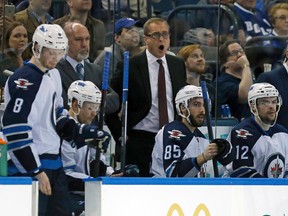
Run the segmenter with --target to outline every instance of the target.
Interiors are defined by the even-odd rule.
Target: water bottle
[[[7,176],[7,143],[4,139],[0,137],[0,176]],[[2,133],[1,134],[2,136]]]
[[[223,104],[221,107],[221,117],[224,118],[231,118],[231,113],[230,108],[228,104]]]

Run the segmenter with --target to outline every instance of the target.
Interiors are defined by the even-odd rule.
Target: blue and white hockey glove
[[[74,119],[68,116],[62,116],[57,119],[56,130],[60,137],[68,141],[74,140],[79,138],[80,137],[83,139],[87,139],[94,138],[100,142],[103,147],[103,150],[107,150],[111,138],[108,132],[102,130],[98,130],[98,127],[95,125],[91,125],[83,124],[81,125],[77,123]]]
[[[101,152],[106,153],[110,143],[111,137],[109,133],[105,131],[98,130],[97,134],[98,133],[102,133],[101,132],[103,133],[102,138],[96,138],[96,140],[99,139],[99,147],[101,150]]]
[[[96,135],[93,140],[86,140],[88,146],[92,148],[97,148],[98,145],[99,147],[100,151],[106,153],[110,143],[111,137],[109,133],[103,130],[97,130]]]

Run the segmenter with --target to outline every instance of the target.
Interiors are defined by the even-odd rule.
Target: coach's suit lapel
[[[74,69],[70,63],[66,60],[64,60],[63,63],[63,70],[65,74],[68,78],[69,80],[73,82],[74,80],[78,80],[79,78],[75,72]]]

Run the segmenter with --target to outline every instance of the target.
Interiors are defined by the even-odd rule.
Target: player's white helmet
[[[184,118],[186,118],[189,123],[190,123],[189,119],[190,113],[188,107],[189,100],[190,100],[197,97],[203,97],[202,91],[201,87],[199,87],[192,85],[187,85],[178,91],[178,92],[176,96],[175,101],[176,108],[178,115]],[[181,112],[180,105],[182,104],[188,111],[188,116],[184,116]]]
[[[35,58],[39,58],[43,47],[54,49],[62,49],[66,51],[68,46],[68,40],[64,31],[59,25],[55,24],[40,24],[36,29],[33,35],[32,42],[33,47],[32,45],[33,54],[37,57]],[[34,49],[36,42],[39,46],[39,48],[37,54]]]
[[[271,125],[274,125],[277,119],[278,113],[282,104],[282,99],[280,95],[278,90],[272,85],[268,83],[256,83],[251,86],[249,91],[248,94],[248,102],[250,109],[254,116],[259,117],[257,107],[257,99],[267,97],[277,97],[276,117],[274,123]]]
[[[82,108],[84,102],[89,102],[96,103],[100,104],[101,102],[102,93],[101,92],[95,84],[90,81],[86,81],[79,80],[75,81],[70,85],[70,86],[68,90],[68,105],[71,106],[73,99],[77,99],[79,108]]]

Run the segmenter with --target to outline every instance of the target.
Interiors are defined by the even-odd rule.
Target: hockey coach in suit
[[[68,42],[69,48],[66,57],[61,60],[56,66],[59,71],[61,76],[62,86],[63,91],[62,95],[64,102],[64,107],[69,109],[68,104],[67,106],[68,98],[67,93],[68,89],[73,82],[77,80],[92,81],[100,90],[102,85],[102,75],[101,68],[98,66],[89,62],[88,59],[90,47],[89,43],[90,39],[90,35],[88,29],[83,25],[79,23],[75,22],[69,22],[65,25],[64,30],[68,38]],[[118,109],[119,105],[119,98],[116,92],[110,87],[108,89],[105,113],[113,113]],[[80,71],[76,71],[80,64]]]
[[[126,164],[136,164],[139,168],[140,172],[140,176],[145,177],[151,176],[149,172],[151,161],[151,155],[155,141],[155,136],[158,131],[164,124],[174,120],[176,112],[174,105],[174,101],[176,94],[182,87],[186,85],[186,78],[185,65],[183,61],[174,56],[166,54],[170,44],[170,39],[169,26],[167,22],[160,18],[150,18],[144,25],[144,38],[147,49],[129,60],[128,103],[127,130],[128,138],[126,144]],[[111,86],[119,95],[121,99],[122,94],[123,72],[123,64],[119,63],[111,80]],[[108,116],[106,122],[115,126],[115,122],[119,121],[116,115],[114,117]],[[161,102],[163,97],[157,95],[163,94],[163,87],[165,87],[164,93],[166,102]],[[162,76],[161,81],[158,76],[160,73],[165,74],[165,78],[164,83]],[[166,116],[164,122],[161,113]],[[119,131],[120,127],[118,127],[118,134],[122,134]],[[158,89],[158,83],[162,83]],[[162,93],[157,92],[161,90]],[[164,104],[164,108],[161,106]]]

